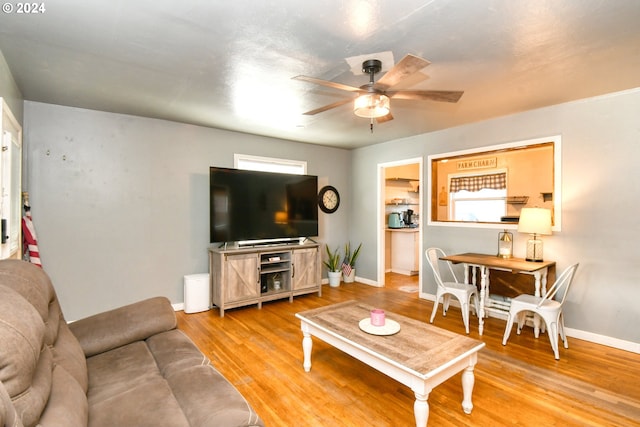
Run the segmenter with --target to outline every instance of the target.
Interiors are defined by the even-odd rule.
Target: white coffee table
[[[312,335],[363,362],[410,388],[415,394],[414,413],[417,427],[426,427],[428,418],[429,408],[427,401],[430,392],[435,387],[458,373],[462,371],[462,384],[463,394],[462,407],[465,413],[470,414],[473,407],[471,397],[474,384],[474,367],[477,362],[477,352],[486,345],[483,342],[436,327],[432,325],[396,314],[387,312],[386,317],[397,322],[401,325],[400,331],[394,335],[381,336],[370,334],[361,330],[358,325],[361,320],[368,317],[372,307],[357,301],[349,301],[299,313],[295,316],[300,319],[303,336],[302,344],[304,357],[303,366],[307,373],[311,368]]]

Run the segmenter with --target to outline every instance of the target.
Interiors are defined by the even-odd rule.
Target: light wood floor
[[[253,306],[226,311],[222,319],[216,309],[202,313],[190,314],[178,313],[179,328],[185,332],[247,399],[269,427],[286,426],[299,427],[332,426],[385,427],[414,426],[413,405],[415,398],[408,388],[315,338],[312,357],[313,366],[309,374],[303,371],[300,324],[294,313],[350,299],[362,300],[372,305],[413,318],[428,321],[433,303],[419,299],[418,294],[398,290],[416,285],[415,278],[391,274],[384,289],[360,284],[343,284],[338,288],[323,287],[321,298],[315,294],[267,303],[260,310]],[[474,411],[468,416],[461,409],[462,394],[460,376],[456,376],[432,390],[428,400],[430,407],[429,426],[640,426],[640,355],[569,338],[569,349],[560,348],[560,361],[555,360],[546,334],[535,340],[531,328],[525,328],[519,337],[514,330],[506,347],[501,344],[505,321],[491,318],[486,321],[484,336],[478,336],[477,318],[472,316],[471,337],[483,340],[487,345],[479,354],[473,394]],[[464,334],[460,311],[453,306],[445,318],[439,310],[434,325]]]

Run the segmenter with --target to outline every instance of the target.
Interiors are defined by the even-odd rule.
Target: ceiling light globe
[[[390,110],[390,103],[389,99],[386,95],[375,93],[369,93],[359,96],[354,103],[354,112],[356,116],[367,118],[379,118],[388,115]]]

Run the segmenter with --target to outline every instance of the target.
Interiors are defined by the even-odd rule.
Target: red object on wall
[[[22,220],[23,241],[24,253],[27,254],[30,262],[42,268],[36,234],[34,225],[33,224],[30,209],[26,209],[25,214]]]

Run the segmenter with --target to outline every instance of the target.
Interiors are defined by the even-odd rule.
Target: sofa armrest
[[[144,340],[153,335],[177,328],[176,317],[173,309],[168,299],[164,297],[155,297],[101,313],[70,323],[69,327],[78,340],[87,358],[88,357],[137,341]]]

